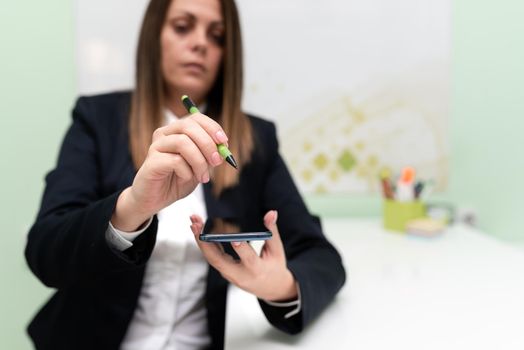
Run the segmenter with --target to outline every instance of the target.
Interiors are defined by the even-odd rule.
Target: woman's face
[[[220,0],[173,0],[170,4],[164,25],[161,32],[161,62],[162,72],[168,91],[168,96],[179,99],[181,94],[187,94],[198,103],[202,103],[205,99],[215,80],[221,64],[223,52],[224,26],[221,9]]]

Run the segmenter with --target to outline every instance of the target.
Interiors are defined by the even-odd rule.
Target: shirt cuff
[[[285,302],[278,302],[263,300],[266,304],[277,307],[288,307],[297,306],[292,310],[284,315],[284,318],[287,319],[297,314],[301,311],[301,295],[300,288],[298,283],[296,283],[297,290],[298,296],[296,300]]]
[[[139,231],[127,232],[119,230],[114,227],[110,221],[105,234],[106,240],[110,246],[120,251],[123,251],[133,246],[133,240],[136,238],[148,228],[152,222],[153,217],[151,217],[142,227]]]

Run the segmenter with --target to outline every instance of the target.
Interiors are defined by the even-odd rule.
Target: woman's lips
[[[204,65],[197,63],[186,63],[188,64],[184,64],[183,67],[191,71],[198,72],[196,73],[201,73],[205,72],[206,69],[205,69]]]

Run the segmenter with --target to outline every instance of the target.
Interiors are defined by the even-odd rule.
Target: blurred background
[[[382,201],[378,179],[381,168],[397,173],[403,165],[414,165],[423,178],[435,180],[437,190],[430,200],[452,205],[462,219],[467,218],[486,234],[524,249],[524,223],[521,219],[524,171],[524,137],[524,42],[520,39],[523,28],[524,3],[514,0],[503,0],[496,2],[424,0],[348,2],[332,1],[271,1],[237,0],[244,34],[246,65],[245,107],[247,111],[272,119],[277,123],[283,152],[311,210],[325,218],[350,217],[380,217]],[[46,174],[54,165],[63,135],[70,122],[71,109],[78,95],[128,88],[132,85],[133,56],[138,26],[146,1],[52,1],[3,2],[0,8],[0,106],[2,141],[2,172],[1,233],[0,349],[31,349],[25,330],[28,321],[52,291],[41,285],[28,270],[23,255],[26,234],[37,212]],[[319,136],[312,144],[308,143],[311,134]]]

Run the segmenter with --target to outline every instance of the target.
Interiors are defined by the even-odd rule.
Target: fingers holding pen
[[[227,136],[222,129],[219,124],[212,119],[200,113],[197,107],[188,95],[181,96],[181,100],[183,104],[187,111],[191,114],[190,118],[194,120],[200,124],[213,138],[216,144],[226,144],[228,140]]]
[[[192,118],[188,117],[177,121],[166,126],[156,130],[153,136],[153,142],[150,150],[165,153],[178,154],[186,161],[193,170],[195,178],[200,182],[205,183],[209,181],[210,177],[209,168],[217,166],[223,163],[223,159],[218,152],[216,144],[214,140],[202,126]],[[201,114],[202,120],[211,124],[215,124],[220,128],[216,122]]]
[[[230,164],[233,168],[238,169],[238,164],[232,154],[228,147],[228,138],[227,136],[218,123],[211,119],[206,116],[199,113],[194,113],[189,117],[196,121],[201,127],[205,129],[208,134],[212,137],[217,146],[218,154]]]
[[[160,153],[175,155],[183,159],[192,170],[195,178],[200,182],[205,183],[209,181],[210,176],[208,162],[196,144],[185,134],[170,134],[156,140],[151,147],[156,151]]]
[[[210,118],[199,113],[196,113],[170,124],[160,129],[163,135],[182,134],[187,135],[191,140],[195,144],[211,166],[216,166],[222,164],[223,160],[217,150],[217,144],[217,140],[227,140],[227,137],[219,124]]]
[[[170,204],[188,195],[197,187],[198,183],[207,183],[210,179],[210,169],[223,163],[223,151],[224,145],[217,145],[217,142],[227,141],[225,134],[220,126],[213,120],[197,112],[192,111],[193,115],[179,119],[168,125],[155,130],[152,136],[152,143],[143,164],[139,168],[135,177],[130,191],[133,204],[126,213],[136,212],[145,213],[149,216]]]
[[[189,116],[188,119],[192,120],[199,124],[206,132],[207,134],[211,136],[215,144],[227,144],[228,138],[221,126],[217,122],[205,115],[200,113],[194,113]]]

